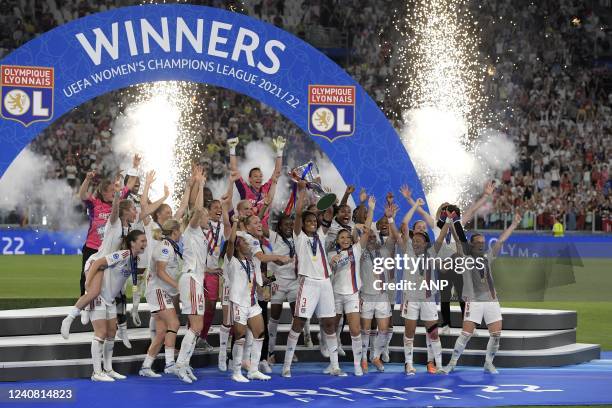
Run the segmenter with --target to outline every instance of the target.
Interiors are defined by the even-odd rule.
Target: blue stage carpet
[[[335,404],[341,404],[347,407],[465,406],[478,407],[502,405],[523,405],[612,404],[612,360],[596,360],[589,363],[559,368],[537,368],[501,369],[498,375],[484,374],[479,367],[460,367],[449,376],[426,374],[424,366],[419,366],[417,376],[406,377],[400,364],[388,364],[385,373],[371,373],[360,378],[350,375],[341,379],[321,374],[324,364],[312,363],[297,363],[293,371],[293,378],[286,379],[279,376],[280,366],[276,365],[272,381],[241,384],[232,382],[228,375],[211,368],[196,370],[199,380],[193,384],[185,384],[173,376],[167,375],[158,379],[153,379],[131,376],[126,380],[112,383],[96,383],[82,379],[74,380],[7,383],[0,385],[2,406],[39,407],[50,399],[32,402],[9,400],[9,389],[43,390],[56,389],[72,390],[74,399],[50,406],[96,407],[105,408],[199,407],[203,406],[242,407],[255,405],[259,407],[288,406],[326,407]],[[343,369],[352,371],[352,365],[344,364]]]

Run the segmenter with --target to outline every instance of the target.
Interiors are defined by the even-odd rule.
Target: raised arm
[[[198,228],[200,224],[200,220],[203,213],[204,212],[203,207],[196,207],[196,208],[192,215],[189,223],[189,227],[192,228]]]
[[[195,182],[195,178],[193,174],[192,177],[187,181],[180,204],[179,208],[176,213],[174,217],[177,219],[181,219],[188,208],[189,202],[190,192],[192,187]]]
[[[79,189],[79,198],[83,201],[87,200],[89,198],[89,194],[88,190],[91,183],[91,180],[95,177],[95,173],[96,172],[92,171],[87,173],[85,178],[82,183]]]
[[[229,233],[231,232],[232,224],[229,217],[229,213],[231,205],[231,199],[227,195],[221,196],[222,216],[222,220],[224,227],[224,231],[225,239],[229,239]]]
[[[303,179],[298,182],[298,197],[296,205],[295,213],[296,213],[294,224],[294,233],[297,237],[302,229],[302,215],[303,209],[306,193],[306,183]]]
[[[419,198],[415,201],[412,201],[412,205],[410,209],[405,215],[402,221],[402,224],[406,224],[409,229],[409,224],[414,214],[420,206],[424,204],[424,203],[423,199]]]
[[[141,211],[139,219],[144,220],[158,209],[166,200],[169,197],[170,193],[168,186],[164,184],[164,192],[163,196],[159,199],[152,203],[147,203],[145,206],[141,201]]]
[[[495,183],[493,180],[489,180],[485,186],[482,196],[465,211],[464,211],[462,219],[462,224],[465,225],[471,220],[478,209],[484,205],[489,197],[491,197],[495,188]]]
[[[492,252],[494,256],[497,256],[504,242],[508,239],[519,224],[522,219],[522,214],[516,213],[514,216],[513,221],[507,229],[500,235],[498,240],[492,248]]]
[[[451,235],[452,235],[456,245],[456,254],[459,256],[464,256],[464,252],[463,247],[464,242],[463,241],[462,243],[457,234],[454,223],[451,223],[449,229],[450,227]]]
[[[436,225],[434,220],[429,213],[428,213],[423,209],[419,206],[416,210],[423,219],[429,226],[431,228],[435,228]],[[407,201],[409,205],[414,206],[415,201],[411,198],[411,190],[407,185],[403,185],[400,189],[401,193]],[[423,202],[422,206],[424,204],[424,200]]]
[[[368,212],[366,220],[364,226],[364,231],[360,239],[360,244],[364,249],[367,244],[368,239],[371,232],[371,226],[373,218],[374,210],[376,203],[376,199],[373,195],[368,198]]]
[[[193,184],[191,186],[189,194],[188,208],[193,208],[196,206],[196,202],[198,195],[198,189],[204,187],[199,185],[198,178],[203,172],[203,167],[197,164],[192,164],[192,173],[194,180]]]
[[[353,185],[347,185],[345,192],[340,202],[340,205],[346,205],[350,196],[355,190],[355,186]]]
[[[278,180],[280,176],[280,171],[274,172],[271,179],[272,183],[268,192],[265,196],[263,201],[263,205],[258,214],[259,218],[262,219],[264,218],[267,212],[269,212],[272,203],[274,199],[275,194],[277,187]],[[267,236],[270,231],[265,231]],[[267,227],[264,228],[267,230]]]
[[[111,224],[114,224],[117,220],[119,216],[119,205],[122,187],[121,186],[121,175],[119,174],[115,177],[114,186],[114,194],[112,204],[112,208],[109,220]]]
[[[230,237],[229,237],[226,250],[226,256],[228,260],[229,261],[230,261],[234,254],[236,237],[237,232],[239,223],[239,218],[236,214],[232,218],[232,224]]]
[[[227,190],[225,194],[229,199],[229,208],[233,207],[232,206],[233,196],[233,191],[235,182],[240,179],[240,173],[237,171],[232,171],[234,170],[230,171],[228,186]]]
[[[236,154],[236,148],[239,143],[239,139],[238,137],[234,137],[227,140],[227,143],[229,147],[230,153],[230,171],[234,172],[238,172],[238,166]]]
[[[276,151],[276,157],[274,170],[274,174],[280,174],[282,167],[282,163],[283,151],[286,144],[286,140],[283,136],[279,136],[272,140],[273,145]]]
[[[128,178],[125,186],[129,189],[127,190],[132,190],[136,184],[138,180],[138,169],[140,165],[142,158],[139,154],[135,154],[133,158],[132,165],[132,169],[128,170]],[[135,175],[129,175],[129,173],[135,173]]]
[[[197,193],[194,205],[194,209],[199,209],[203,208],[204,201],[203,194],[203,189],[207,181],[207,177],[203,169],[201,167],[196,175],[194,184],[197,190]]]
[[[450,223],[445,223],[441,230],[441,231],[434,243],[434,250],[437,254],[438,253],[444,242],[444,240],[448,232],[450,225]]]

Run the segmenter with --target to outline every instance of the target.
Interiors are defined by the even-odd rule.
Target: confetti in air
[[[493,121],[486,109],[487,103],[483,90],[483,82],[489,67],[482,62],[478,50],[477,20],[470,14],[467,0],[420,0],[407,4],[405,10],[396,10],[395,29],[401,35],[395,56],[397,61],[393,86],[402,107],[403,128],[401,136],[422,181],[431,211],[435,210],[444,200],[464,206],[469,202],[472,191],[476,185],[481,185],[493,170],[480,156],[478,146],[485,139],[489,146],[496,143],[487,128]],[[505,140],[505,135],[499,134],[500,140]],[[509,163],[513,161],[514,157],[508,157]]]

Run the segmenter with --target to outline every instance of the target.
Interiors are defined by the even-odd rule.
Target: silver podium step
[[[59,333],[61,321],[70,309],[69,307],[42,308],[0,311],[0,381],[8,381],[78,377],[89,377],[91,373],[90,347],[92,338],[91,325],[83,328],[78,317],[73,323],[71,334],[68,340],[63,339]],[[560,366],[584,362],[599,358],[601,348],[597,345],[576,343],[576,329],[577,317],[574,311],[502,308],[504,329],[502,333],[500,349],[494,360],[497,367]],[[132,348],[128,350],[119,340],[114,347],[114,365],[119,372],[136,374],[140,367],[150,341],[148,328],[135,328],[130,325],[129,332]],[[477,329],[476,335],[472,337],[459,363],[463,365],[482,365],[489,336],[487,329]],[[403,362],[403,325],[397,309],[393,318],[395,325],[390,350],[391,362]],[[218,326],[213,325],[208,340],[216,349],[208,354],[197,350],[191,363],[195,367],[217,364]],[[300,361],[324,361],[317,347],[319,326],[314,322],[311,326],[314,348],[305,348],[301,337],[296,353]],[[276,361],[282,361],[287,337],[290,327],[289,305],[285,305],[278,329],[276,355]],[[425,332],[423,327],[418,327],[415,338],[414,361],[418,363],[426,363]],[[448,335],[441,335],[444,363],[449,359],[460,329],[453,327]],[[352,356],[347,326],[341,337],[347,356],[340,360],[352,362]],[[139,312],[144,325],[148,325],[149,313],[148,304],[141,304]],[[451,311],[458,324],[460,313],[459,307],[453,307]],[[177,350],[186,329],[182,326],[177,339]],[[161,369],[164,352],[153,367]],[[220,318],[220,310],[215,317],[217,324]]]

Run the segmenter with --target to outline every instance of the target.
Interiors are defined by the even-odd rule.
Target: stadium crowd
[[[582,1],[572,0],[531,2],[527,0],[509,2],[487,0],[472,3],[473,13],[483,29],[481,51],[489,60],[488,78],[485,83],[491,109],[500,117],[505,131],[518,147],[519,158],[513,167],[498,175],[499,182],[487,211],[478,218],[478,228],[502,228],[511,222],[513,208],[522,207],[526,213],[520,228],[550,230],[555,217],[565,220],[566,230],[597,230],[612,231],[610,186],[612,111],[612,94],[596,65],[596,59],[610,51],[610,43],[596,9],[610,5],[605,3],[588,10]],[[332,27],[347,35],[348,58],[339,61],[385,111],[398,129],[401,125],[397,100],[386,95],[385,90],[396,63],[390,35],[382,30],[389,26],[394,0],[351,0],[347,1],[283,0],[229,1],[215,0],[190,3],[222,7],[248,14],[281,27],[302,37],[312,27]],[[238,135],[242,147],[252,140],[268,140],[280,133],[289,139],[289,163],[301,163],[310,159],[304,152],[316,149],[314,142],[276,112],[257,102],[228,90],[206,87],[205,123],[214,125],[203,128],[199,148],[212,179],[223,177],[228,171],[226,138]],[[111,171],[104,158],[110,155],[113,119],[123,110],[122,92],[113,92],[89,102],[57,121],[32,143],[32,150],[47,157],[51,163],[47,177],[64,179],[75,189],[89,170]],[[46,0],[0,0],[0,58],[37,35],[76,18],[111,8],[134,4],[133,0],[103,1]]]

